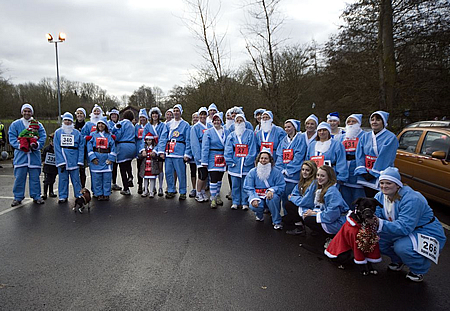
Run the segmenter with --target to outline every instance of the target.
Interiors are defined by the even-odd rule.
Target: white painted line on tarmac
[[[33,201],[32,200],[27,198],[23,200],[22,199],[22,204],[19,205],[14,207],[11,207],[5,210],[0,212],[0,216],[1,216],[16,209],[20,208],[29,203]],[[9,198],[7,197],[0,197],[0,199],[3,198]],[[15,198],[11,198],[9,199],[13,199]]]
[[[442,227],[445,229],[450,231],[450,226],[446,224],[441,222]]]

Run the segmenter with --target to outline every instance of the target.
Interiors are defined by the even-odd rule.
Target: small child
[[[143,150],[139,156],[143,160],[141,164],[139,172],[139,176],[144,179],[144,191],[141,196],[146,197],[154,198],[156,181],[157,176],[161,173],[161,164],[158,160],[158,155],[155,154],[153,150],[156,146],[156,140],[152,133],[148,132],[145,137],[145,150]]]
[[[53,141],[54,133],[49,134],[49,144],[42,151],[41,158],[43,163],[44,181],[43,180],[44,187],[44,191],[41,199],[47,200],[47,191],[49,192],[48,197],[56,197],[56,194],[54,194],[53,188],[57,174],[58,174],[58,170],[56,166],[56,159],[54,149]]]

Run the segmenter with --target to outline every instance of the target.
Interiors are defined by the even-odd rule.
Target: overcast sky
[[[0,3],[0,62],[4,77],[10,78],[12,83],[37,82],[45,77],[55,78],[56,73],[54,44],[47,43],[45,35],[48,31],[56,38],[59,32],[66,32],[67,41],[58,45],[60,70],[60,75],[71,81],[90,82],[95,83],[112,95],[119,97],[125,94],[129,95],[141,85],[158,86],[166,93],[175,85],[185,85],[203,63],[197,47],[199,43],[181,20],[188,12],[183,0],[3,0]],[[313,39],[320,43],[325,42],[331,33],[336,33],[340,22],[339,17],[349,0],[282,0],[280,8],[287,18],[283,28],[283,36],[290,38],[288,43],[307,44]],[[229,0],[222,3],[219,27],[227,32],[225,46],[230,56],[229,66],[234,69],[248,60],[240,30],[244,22],[242,1]],[[219,1],[211,0],[214,4]]]

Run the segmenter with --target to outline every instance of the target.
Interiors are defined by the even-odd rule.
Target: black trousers
[[[196,178],[197,168],[196,164],[194,163],[189,163],[190,169],[190,174],[191,178]]]
[[[85,188],[86,182],[86,167],[84,166],[79,166],[79,170],[80,180],[82,188]]]
[[[224,173],[223,171],[211,171],[209,172],[210,182],[212,183],[216,183],[222,180]]]
[[[145,158],[140,159],[138,158],[136,162],[137,164],[137,172],[139,172],[142,162],[144,159]],[[140,177],[138,173],[138,184],[141,188],[142,186],[143,180],[144,179]]]
[[[117,177],[118,169],[117,171],[118,165],[118,163],[114,162],[113,163],[112,178],[112,183],[115,184],[117,183]]]
[[[132,173],[132,171],[131,160],[130,160],[120,163],[119,164],[120,172],[123,185],[123,190],[125,191],[129,189],[128,182],[128,180],[133,178]]]
[[[374,198],[374,197],[378,192],[378,190],[373,189],[369,187],[364,187],[364,189],[366,197],[370,198]]]
[[[326,232],[325,232],[320,223],[317,223],[315,214],[314,216],[308,216],[304,218],[304,222],[306,226],[310,228],[311,230],[324,237],[333,237],[335,236]]]
[[[294,204],[292,202],[288,201],[285,206],[285,207],[287,214],[282,217],[283,224],[285,229],[290,230],[294,229],[296,227],[295,223],[299,222],[303,222],[303,218],[299,215],[298,211],[298,207]]]

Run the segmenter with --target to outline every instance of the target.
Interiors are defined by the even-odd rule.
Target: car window
[[[410,130],[412,131],[407,131],[401,135],[400,139],[399,140],[399,145],[398,149],[405,150],[405,151],[415,153],[416,147],[419,140],[421,136],[423,131],[419,130]]]
[[[442,151],[446,153],[446,157],[444,158],[448,158],[448,154],[450,146],[450,137],[447,135],[442,133],[430,131],[426,134],[421,150],[421,154],[427,155],[431,155],[433,152],[438,151]]]

